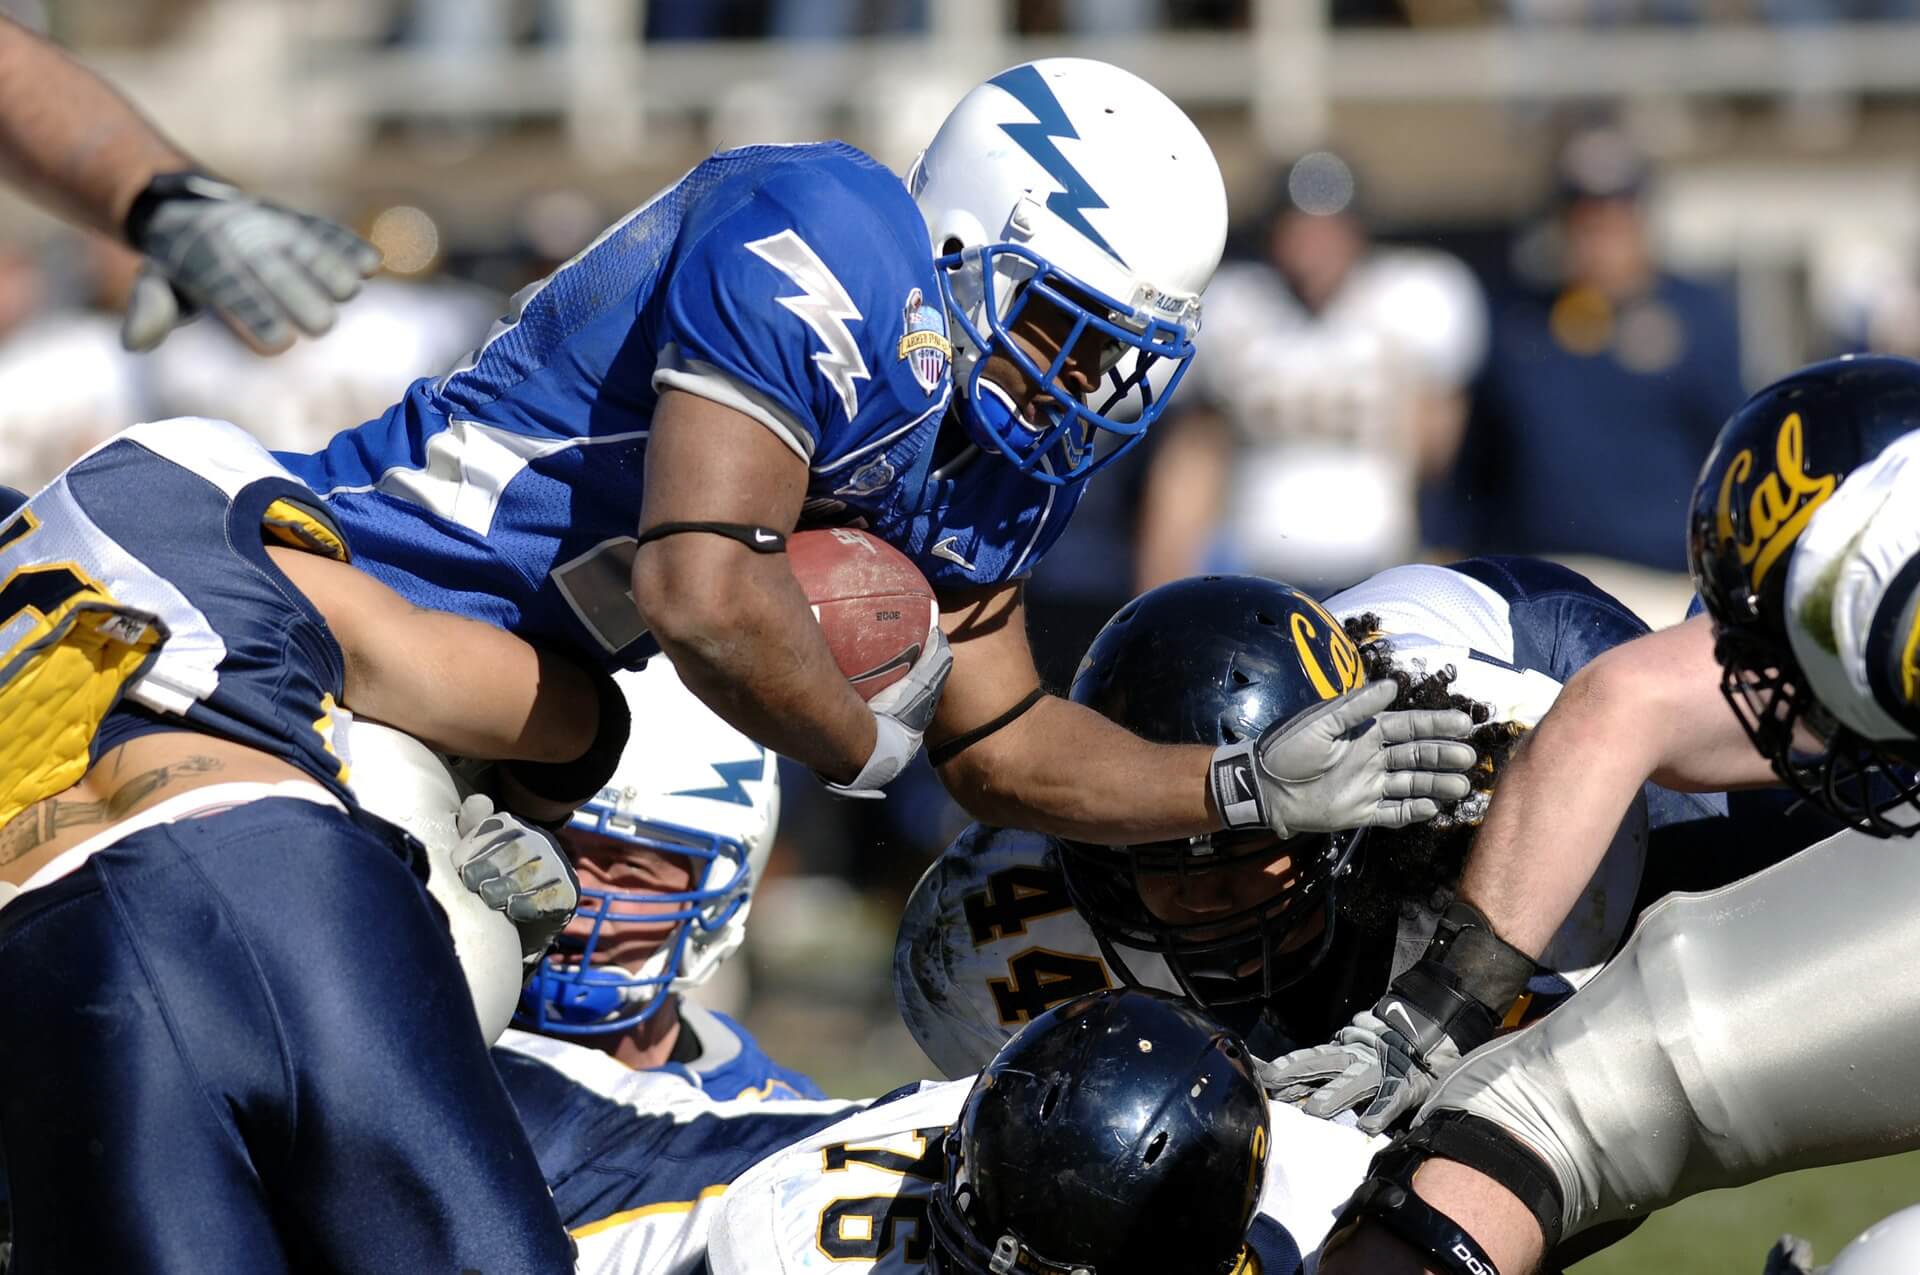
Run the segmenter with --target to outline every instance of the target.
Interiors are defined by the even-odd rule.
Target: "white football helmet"
[[[658,1013],[668,994],[703,984],[742,943],[753,891],[769,859],[778,823],[779,791],[776,757],[721,720],[684,686],[665,657],[654,657],[642,671],[615,674],[628,700],[633,724],[630,741],[606,787],[574,815],[562,838],[574,831],[628,842],[638,850],[692,859],[694,887],[679,893],[630,893],[582,888],[577,921],[591,922],[587,932],[564,934],[523,992],[517,1023],[533,1030],[578,1036],[624,1030]],[[623,922],[673,926],[656,954],[635,971],[595,959],[602,933]]]
[[[1194,353],[1201,294],[1222,257],[1227,223],[1226,192],[1212,151],[1194,124],[1158,89],[1119,67],[1084,59],[1055,57],[1013,67],[972,90],[953,110],[909,172],[908,185],[927,223],[952,336],[956,405],[973,441],[1040,481],[1058,486],[1079,481],[1129,448],[1157,418]],[[1007,334],[1035,297],[1073,318],[1059,355],[1044,369]],[[1023,419],[1005,390],[980,377],[987,356],[1002,352],[1053,398],[1036,425]],[[1091,407],[1059,380],[1068,356],[1091,332],[1102,340],[1103,400]]]
[[[1920,1270],[1920,1206],[1912,1206],[1895,1213],[1871,1226],[1842,1250],[1823,1275],[1909,1275]]]

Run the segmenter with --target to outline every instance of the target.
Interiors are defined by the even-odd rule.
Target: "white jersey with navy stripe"
[[[845,1100],[768,1100],[756,1095],[716,1098],[684,1067],[634,1070],[597,1050],[571,1042],[509,1030],[494,1049],[494,1061],[519,1114],[563,1221],[574,1234],[580,1253],[578,1272],[603,1275],[691,1275],[701,1269],[708,1233],[728,1186],[758,1160],[859,1110],[862,1103]]]
[[[726,1194],[710,1239],[710,1275],[804,1275],[815,1272],[917,1273],[926,1269],[928,1199],[941,1171],[940,1140],[958,1117],[972,1083],[970,1079],[929,1086],[880,1102],[773,1155],[739,1179]],[[1234,1275],[1293,1275],[1314,1269],[1313,1258],[1340,1206],[1364,1178],[1367,1165],[1387,1139],[1364,1135],[1349,1124],[1317,1120],[1288,1105],[1270,1104],[1272,1138],[1258,1215],[1249,1236],[1249,1255]]]

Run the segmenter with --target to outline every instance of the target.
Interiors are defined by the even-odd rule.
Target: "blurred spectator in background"
[[[1657,263],[1643,198],[1648,173],[1644,161],[1622,132],[1607,128],[1581,131],[1563,148],[1556,171],[1560,277],[1552,288],[1524,288],[1496,300],[1491,348],[1455,486],[1464,549],[1553,555],[1569,562],[1658,627],[1680,619],[1686,603],[1684,509],[1695,478],[1721,423],[1743,399],[1737,326],[1731,299],[1720,290],[1667,273]]]
[[[0,248],[0,483],[31,493],[112,433],[151,415],[144,391],[142,359],[121,347],[118,316],[141,260],[134,252],[102,238],[69,233],[41,250],[16,245]]]
[[[1340,157],[1322,150],[1295,161],[1279,179],[1256,237],[1261,259],[1224,265],[1204,298],[1205,353],[1180,391],[1185,407],[1166,431],[1148,478],[1140,534],[1140,589],[1211,567],[1269,575],[1315,592],[1331,591],[1415,556],[1418,547],[1417,492],[1422,481],[1449,470],[1466,416],[1464,388],[1479,364],[1486,341],[1486,307],[1476,280],[1462,263],[1441,251],[1376,247],[1357,208],[1354,174]]]

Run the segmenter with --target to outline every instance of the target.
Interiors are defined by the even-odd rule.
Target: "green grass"
[[[1712,1192],[1660,1213],[1627,1240],[1571,1269],[1580,1275],[1760,1275],[1765,1254],[1779,1234],[1788,1230],[1812,1240],[1818,1261],[1827,1262],[1862,1229],[1890,1213],[1920,1201],[1920,1152],[1860,1163],[1785,1175],[1737,1190]]]

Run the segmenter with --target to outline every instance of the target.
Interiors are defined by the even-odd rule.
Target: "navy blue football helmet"
[[[23,493],[11,487],[0,486],[0,522],[9,518],[27,503],[29,498]]]
[[[1365,831],[1306,835],[1281,842],[1263,828],[1124,847],[1061,841],[1060,864],[1070,897],[1093,931],[1111,968],[1127,983],[1140,986],[1121,949],[1159,954],[1189,997],[1211,1008],[1262,1003],[1311,973],[1331,948],[1335,927],[1334,899]],[[1124,605],[1094,639],[1073,681],[1069,697],[1146,739],[1161,743],[1218,745],[1239,742],[1362,683],[1362,657],[1338,621],[1308,595],[1281,582],[1250,576],[1203,576],[1163,585]],[[1250,861],[1276,864],[1283,852],[1291,862],[1267,896],[1190,922],[1169,921],[1151,910],[1142,899],[1170,881],[1183,885],[1207,874],[1248,871]]]
[[[1877,835],[1911,835],[1919,818],[1920,710],[1910,692],[1920,589],[1920,555],[1896,571],[1866,631],[1864,672],[1872,695],[1863,698],[1845,679],[1826,675],[1829,703],[1816,693],[1825,671],[1806,662],[1833,662],[1830,595],[1814,592],[1797,607],[1790,605],[1788,582],[1811,525],[1853,471],[1880,456],[1893,442],[1920,430],[1920,362],[1888,356],[1851,356],[1811,365],[1757,392],[1723,427],[1692,494],[1689,551],[1694,580],[1714,625],[1723,692],[1755,745],[1783,781],[1840,820]],[[1809,732],[1825,746],[1815,753],[1795,744],[1796,731]],[[1881,723],[1876,738],[1863,733],[1863,717]]]
[[[944,1144],[945,1171],[931,1198],[929,1263],[934,1275],[1165,1275],[1223,1275],[1239,1269],[1262,1187],[1271,1128],[1266,1099],[1244,1043],[1192,1007],[1163,993],[1131,989],[1083,996],[1044,1013],[1006,1043],[979,1076]]]

